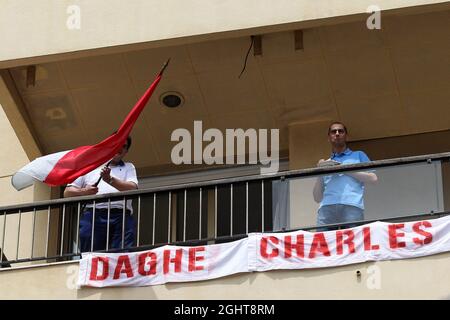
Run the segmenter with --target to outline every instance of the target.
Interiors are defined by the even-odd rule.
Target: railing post
[[[169,191],[168,202],[168,243],[172,242],[171,241],[171,205],[171,191]]]
[[[230,184],[230,236],[234,235],[233,234],[233,184]]]
[[[81,204],[79,201],[77,204],[77,215],[76,236],[76,253],[81,252],[81,250],[79,250],[79,236],[80,222],[81,208]]]
[[[137,216],[138,214],[137,225],[137,245],[139,248],[140,242],[140,222],[141,204],[141,196],[138,196],[138,211]]]
[[[125,222],[126,205],[126,198],[124,195],[123,202],[123,209],[122,226],[122,242],[121,249],[123,249],[125,245],[124,243],[125,231],[125,226],[126,220]]]
[[[33,259],[34,253],[34,246],[35,240],[34,242],[35,236],[35,228],[36,212],[36,208],[34,208],[33,211],[32,229],[32,233],[31,250],[31,259]]]
[[[110,224],[110,218],[111,204],[111,200],[112,199],[108,198],[107,219],[107,227],[106,244],[106,250],[109,250],[109,242]]]
[[[199,191],[199,241],[202,237],[202,189],[200,186]]]
[[[91,252],[95,251],[94,250],[94,238],[95,228],[94,230],[95,222],[96,205],[96,201],[94,199],[93,204],[93,209],[92,220],[91,237]]]
[[[217,208],[217,197],[218,199],[217,192],[217,184],[215,187],[215,219],[214,224],[215,222],[215,228],[214,237],[217,238],[217,215],[218,217]]]
[[[48,257],[48,251],[49,239],[50,221],[51,210],[51,206],[49,204],[48,209],[47,222],[46,239],[45,257]]]
[[[3,261],[3,257],[5,253],[4,248],[5,237],[6,227],[6,221],[7,215],[5,210],[3,216],[4,217],[3,222],[3,228],[2,239],[2,243],[0,259],[0,263],[4,262]]]
[[[20,237],[21,220],[21,210],[19,209],[18,215],[19,213],[18,228],[17,242],[16,253],[16,260],[20,259],[19,258],[19,253]]]
[[[246,182],[246,234],[248,234],[248,206],[249,201],[248,200],[248,182]]]
[[[264,232],[264,180],[261,180],[261,196],[262,202],[261,201],[262,208],[261,206],[262,223],[262,232]]]
[[[187,189],[185,189],[184,194],[184,209],[183,226],[183,241],[187,240],[186,239],[186,211],[187,193]]]
[[[61,240],[60,247],[61,245],[60,252],[60,256],[64,255],[63,254],[64,240],[64,233],[65,215],[65,210],[66,206],[67,205],[63,204],[62,214],[61,233]]]
[[[152,237],[152,245],[156,244],[155,243],[155,234],[156,228],[155,224],[156,218],[155,219],[156,213],[156,193],[154,193],[153,196],[153,211],[152,224],[153,228]]]

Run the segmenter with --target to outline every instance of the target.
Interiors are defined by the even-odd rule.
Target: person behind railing
[[[332,224],[364,220],[364,183],[375,183],[378,179],[375,173],[373,172],[345,172],[318,177],[313,190],[313,194],[314,200],[320,204],[318,212],[317,221],[317,226]],[[370,160],[366,154],[362,151],[352,151],[347,146],[347,136],[348,132],[346,126],[340,122],[334,122],[329,126],[328,133],[328,139],[331,145],[332,153],[328,160],[320,159],[318,163],[319,167],[331,165],[350,164],[369,162]],[[327,228],[319,228],[320,232]],[[354,225],[348,225],[349,228]]]
[[[122,161],[131,146],[132,140],[129,136],[126,142],[121,150],[116,154],[108,165],[104,167],[96,169],[72,182],[65,188],[64,197],[69,197],[111,193],[121,191],[133,190],[138,188],[138,182],[135,168],[132,163]],[[108,249],[122,248],[123,201],[110,201],[109,231]],[[95,204],[95,213],[93,251],[102,250],[106,250],[106,242],[108,222],[108,202],[104,202]],[[83,211],[80,220],[80,252],[91,252],[93,208],[93,204],[88,204]],[[125,218],[124,241],[124,248],[134,247],[135,243],[135,228],[136,224],[132,214],[132,200],[127,200]]]

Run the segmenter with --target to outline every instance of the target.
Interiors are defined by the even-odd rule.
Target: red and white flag
[[[160,81],[163,72],[169,61],[168,60],[154,81],[127,116],[118,131],[96,145],[86,146],[82,146],[75,149],[51,154],[37,158],[22,168],[12,176],[11,182],[15,189],[20,190],[30,186],[36,181],[40,181],[52,186],[58,186],[67,184],[72,182],[77,178],[97,168],[111,159],[118,153],[123,146],[137,119]]]

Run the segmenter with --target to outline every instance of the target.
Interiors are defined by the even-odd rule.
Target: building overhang
[[[140,0],[129,3],[118,0],[80,1],[75,5],[68,1],[60,1],[56,2],[49,0],[34,2],[23,0],[3,1],[0,13],[0,36],[2,48],[0,52],[0,69],[35,63],[39,63],[135,50],[186,44],[210,40],[214,40],[306,28],[355,21],[367,18],[373,5],[373,0],[347,1],[312,1],[307,0],[289,1],[263,0],[256,5],[252,2],[211,0],[206,4],[195,0],[183,1],[152,1]],[[449,8],[450,1],[436,0],[378,0],[377,5],[385,16],[399,13],[408,13],[427,12]]]

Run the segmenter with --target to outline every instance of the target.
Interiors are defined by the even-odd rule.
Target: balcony
[[[123,202],[132,201],[134,216],[137,223],[136,247],[125,249],[123,232],[121,248],[111,249],[107,238],[105,248],[99,251],[111,252],[147,250],[167,244],[178,245],[191,245],[221,243],[246,237],[250,232],[271,232],[290,231],[299,229],[313,231],[317,229],[316,218],[318,205],[313,199],[313,187],[318,177],[355,172],[376,172],[379,181],[372,185],[366,185],[364,220],[351,223],[358,225],[378,220],[385,221],[403,221],[439,217],[447,214],[448,198],[448,167],[449,153],[375,161],[369,163],[317,168],[281,172],[275,175],[265,176],[257,175],[159,187],[104,195],[60,199],[1,208],[0,239],[4,254],[1,258],[1,267],[60,262],[79,259],[79,220],[86,205],[98,206],[102,202],[110,211],[112,202]],[[346,222],[324,226],[328,228],[346,228]]]
[[[138,251],[161,247],[166,244],[187,245],[223,243],[246,237],[249,233],[300,230],[315,231],[318,205],[313,198],[313,188],[318,177],[349,172],[375,171],[378,177],[377,184],[365,186],[365,220],[351,224],[362,224],[377,220],[396,221],[429,219],[446,215],[450,205],[448,155],[435,153],[448,151],[449,132],[447,52],[448,1],[438,6],[416,6],[383,13],[383,30],[366,30],[366,6],[361,6],[357,15],[332,18],[281,25],[273,22],[273,14],[265,23],[252,28],[213,34],[204,30],[193,37],[191,31],[167,44],[155,28],[143,28],[150,33],[129,32],[130,28],[142,29],[142,22],[124,29],[129,34],[141,34],[143,39],[125,39],[120,43],[105,43],[100,39],[109,39],[102,31],[90,38],[94,43],[74,43],[79,51],[50,45],[44,52],[32,47],[25,56],[16,45],[0,61],[0,101],[19,140],[7,139],[23,153],[20,158],[5,151],[5,164],[13,158],[24,163],[38,156],[97,142],[112,131],[151,80],[152,74],[168,56],[174,56],[173,63],[133,134],[136,144],[128,159],[135,163],[140,177],[178,172],[170,159],[170,133],[179,128],[191,128],[193,121],[202,120],[205,128],[280,128],[280,157],[288,159],[290,168],[312,167],[330,149],[324,135],[330,119],[339,118],[351,127],[351,149],[366,150],[373,160],[433,153],[423,156],[377,161],[362,165],[287,171],[271,176],[245,176],[193,183],[153,184],[159,186],[118,194],[37,202],[0,208],[0,246],[4,252],[0,258],[0,282],[4,288],[2,297],[65,297],[70,298],[113,297],[142,297],[138,292],[144,292],[151,298],[207,299],[212,297],[273,298],[330,297],[324,293],[339,292],[339,298],[363,298],[431,297],[414,289],[426,283],[437,298],[448,297],[446,264],[449,257],[446,253],[418,259],[369,263],[326,269],[294,271],[273,271],[261,274],[245,274],[199,283],[170,284],[139,290],[76,290],[65,285],[75,277],[80,256],[79,222],[85,206],[131,201],[137,225],[136,247],[111,249],[108,241],[103,251]],[[242,80],[237,78],[243,56],[249,45],[249,36],[263,32],[264,55],[252,57]],[[183,108],[169,109],[161,105],[156,97],[175,89],[188,98]],[[368,291],[367,283],[372,265],[383,268],[383,291]],[[300,28],[304,32],[302,50],[294,49],[294,38]],[[2,171],[3,182],[9,186],[9,175],[20,165],[15,163]],[[11,192],[5,199],[32,201],[32,191],[26,196]],[[28,65],[35,65],[35,85],[28,86]],[[44,38],[48,35],[46,23],[39,32]],[[356,271],[362,271],[362,282],[355,277]],[[105,110],[111,111],[100,127]],[[346,228],[344,223],[328,228]],[[340,292],[340,287],[349,288],[349,292]],[[409,279],[420,279],[414,286]]]
[[[108,291],[92,288],[76,289],[76,277],[80,255],[78,225],[84,205],[132,200],[134,215],[137,222],[137,245],[132,248],[111,249],[107,246],[102,252],[141,251],[166,245],[196,245],[222,243],[243,238],[254,232],[282,232],[296,230],[316,231],[317,204],[312,197],[313,187],[318,177],[364,171],[375,172],[378,178],[377,184],[365,186],[365,217],[363,221],[352,222],[352,226],[364,224],[377,220],[393,222],[432,219],[448,215],[449,164],[450,153],[428,155],[375,161],[369,163],[288,171],[269,176],[254,175],[200,182],[166,186],[92,197],[83,197],[53,200],[0,208],[2,215],[0,222],[0,239],[4,253],[0,275],[6,287],[13,289],[4,298],[15,298],[16,285],[29,286],[29,291],[18,293],[23,297],[39,298],[44,291],[46,297],[89,298],[121,298],[125,288],[118,288]],[[193,299],[225,298],[233,291],[236,297],[247,299],[264,298],[297,298],[299,283],[314,290],[302,293],[302,297],[317,298],[330,287],[346,282],[352,289],[341,297],[354,297],[379,298],[396,297],[397,287],[395,283],[385,282],[383,290],[369,290],[361,284],[361,280],[348,283],[348,278],[365,272],[367,281],[374,264],[370,262],[333,268],[301,270],[277,270],[249,275],[245,273],[207,281],[202,284],[190,282],[140,288],[152,293],[150,299],[176,299],[188,296]],[[428,271],[431,259],[435,272],[445,277],[445,267],[449,254],[443,253],[426,257],[394,261],[399,268],[393,268],[392,260],[377,262],[375,266],[384,270],[383,277],[390,280],[402,277],[406,281],[415,273]],[[254,289],[263,284],[275,285],[274,279],[280,280],[287,291],[282,294],[276,290],[262,296],[256,293],[244,295],[243,288]],[[434,296],[442,298],[448,295],[448,290],[439,282],[435,282],[436,290]],[[419,291],[409,291],[405,288],[405,296],[423,297]],[[347,222],[319,227],[346,228]],[[141,298],[140,293],[127,291],[127,298]],[[422,281],[433,281],[424,276]],[[178,292],[172,292],[172,288],[179,288]]]

